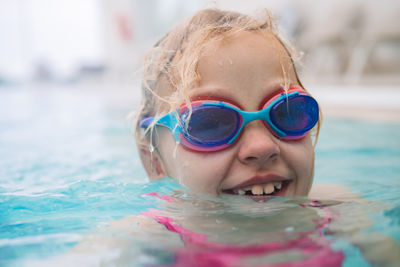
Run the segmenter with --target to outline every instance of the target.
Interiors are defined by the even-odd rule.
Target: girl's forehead
[[[241,107],[245,106],[241,102],[248,102],[249,99],[260,101],[275,91],[284,88],[287,83],[284,79],[289,80],[289,85],[297,84],[297,79],[288,53],[274,35],[267,33],[242,32],[231,35],[227,35],[217,41],[206,43],[203,48],[197,62],[197,72],[199,75],[199,80],[192,86],[185,88],[179,85],[175,87],[166,76],[162,76],[158,82],[158,92],[160,96],[173,100],[175,104],[170,107],[174,109],[189,99],[219,99],[227,101]],[[288,79],[284,77],[282,70],[289,74]],[[258,103],[253,103],[257,106]]]
[[[254,75],[259,73],[263,73],[276,74],[278,77],[283,75],[282,68],[286,71],[293,70],[292,62],[288,53],[281,43],[271,34],[267,35],[258,33],[244,32],[228,37],[216,43],[211,44],[204,49],[202,54],[199,58],[198,63],[198,71],[202,81],[209,78],[223,78],[222,74],[232,79],[232,72],[242,79],[246,75]]]
[[[280,42],[271,35],[263,35],[258,33],[244,32],[233,36],[229,37],[219,42],[207,47],[198,62],[198,71],[200,75],[200,80],[198,85],[188,90],[191,97],[216,96],[222,98],[259,98],[271,93],[281,88],[297,83],[296,75],[292,64],[288,54]]]

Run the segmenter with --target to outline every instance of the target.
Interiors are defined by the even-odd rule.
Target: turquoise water
[[[0,90],[0,266],[18,266],[44,260],[64,254],[88,234],[112,221],[153,208],[160,204],[159,200],[142,196],[149,192],[161,192],[168,194],[180,186],[167,179],[149,184],[140,163],[125,115],[130,111],[130,107],[112,104],[103,96],[93,91],[83,92],[69,89],[39,90],[5,89]],[[315,181],[321,183],[333,183],[347,186],[371,201],[365,204],[350,203],[339,207],[343,219],[349,225],[356,225],[361,217],[360,210],[364,210],[373,223],[351,232],[378,233],[400,243],[400,124],[372,123],[349,120],[338,120],[327,118],[324,122],[316,152]],[[328,237],[333,241],[332,248],[345,253],[344,266],[371,266],[360,249],[343,236]],[[128,265],[141,265],[147,261],[136,256]],[[235,213],[243,203],[231,206]],[[158,247],[157,253],[163,256],[166,252]],[[285,202],[284,210],[294,205]],[[262,207],[268,215],[270,209]],[[141,255],[154,254],[154,247],[153,252]]]

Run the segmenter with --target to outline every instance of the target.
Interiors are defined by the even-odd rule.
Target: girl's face
[[[238,139],[232,146],[220,151],[207,153],[192,151],[177,143],[169,130],[164,127],[157,127],[158,162],[164,174],[173,178],[196,192],[214,195],[226,193],[237,194],[255,195],[268,193],[273,185],[275,195],[295,196],[307,195],[311,187],[313,176],[314,154],[310,133],[300,140],[290,141],[284,141],[277,138],[269,131],[261,120],[255,120],[246,125]],[[201,77],[201,82],[197,87],[189,89],[190,98],[220,99],[233,103],[247,111],[257,111],[270,94],[284,87],[285,81],[288,86],[299,86],[293,66],[285,49],[273,36],[266,36],[259,34],[247,32],[243,32],[233,37],[225,39],[217,44],[207,47],[199,61],[198,69]],[[259,196],[253,198],[263,198]]]

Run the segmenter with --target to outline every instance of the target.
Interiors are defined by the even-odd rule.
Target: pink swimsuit
[[[342,266],[344,258],[343,252],[333,250],[330,246],[330,242],[323,235],[323,228],[329,223],[332,218],[331,212],[317,201],[313,201],[311,205],[306,206],[324,209],[326,216],[316,221],[317,225],[315,230],[297,233],[301,236],[298,239],[281,242],[273,242],[249,245],[239,245],[214,242],[207,241],[207,235],[197,233],[189,231],[178,225],[173,223],[171,218],[159,215],[146,211],[140,214],[153,218],[169,230],[180,235],[185,247],[180,249],[175,252],[175,262],[170,265],[162,265],[165,266],[192,266],[190,267],[203,266],[221,267],[224,266],[247,266],[241,261],[247,257],[267,256],[273,253],[283,253],[294,249],[302,252],[304,259],[299,261],[280,263],[276,263],[265,265],[256,265],[258,266],[281,267],[320,266],[329,267],[338,266]],[[170,201],[169,197],[161,195],[157,193],[150,193],[150,195]],[[317,240],[309,236],[317,232],[320,238]]]

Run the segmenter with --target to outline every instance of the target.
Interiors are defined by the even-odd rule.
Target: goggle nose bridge
[[[266,122],[269,126],[277,135],[281,137],[285,137],[287,135],[279,129],[274,125],[270,119],[269,113],[273,105],[272,105],[258,111],[249,111],[237,110],[240,115],[241,115],[242,119],[242,123],[239,129],[236,134],[228,143],[229,144],[233,142],[237,137],[242,130],[243,130],[244,126],[253,121],[260,119]]]
[[[266,121],[270,120],[269,119],[269,113],[270,109],[269,107],[265,108],[265,109],[257,111],[242,111],[238,112],[241,114],[243,120],[242,125],[242,126],[246,125],[246,124],[259,119]]]

